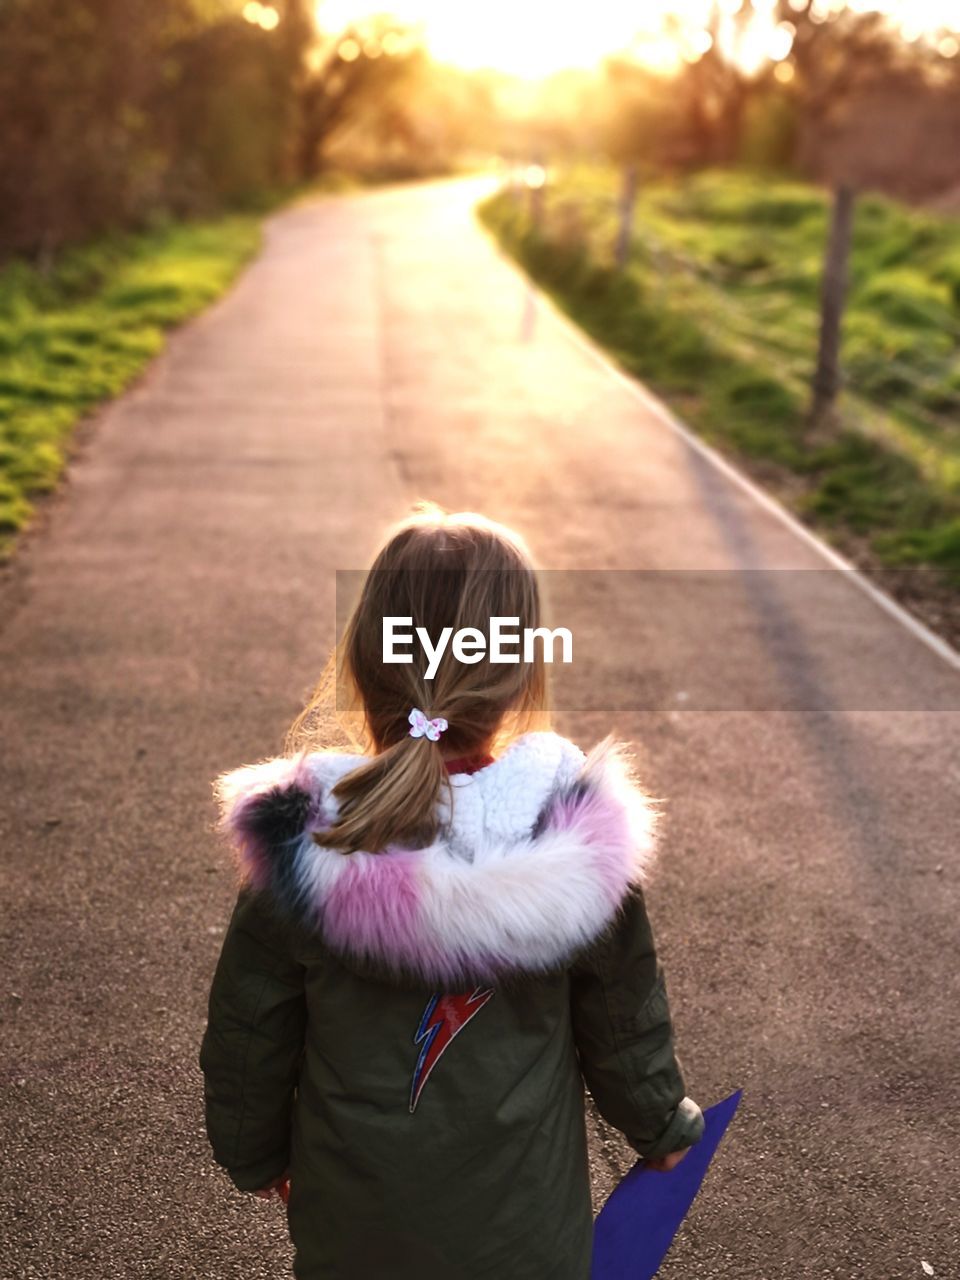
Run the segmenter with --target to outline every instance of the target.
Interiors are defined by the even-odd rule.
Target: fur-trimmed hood
[[[334,752],[305,753],[265,761],[224,774],[215,785],[222,829],[229,835],[242,885],[265,893],[291,922],[322,935],[324,943],[346,962],[446,987],[559,969],[606,930],[632,886],[645,882],[655,854],[656,810],[631,777],[623,746],[607,741],[588,754],[555,733],[527,733],[513,741],[498,760],[473,774],[452,774],[450,795],[441,801],[439,836],[429,847],[346,854],[317,845],[310,833],[330,827],[338,810],[333,785],[363,761],[363,756]]]

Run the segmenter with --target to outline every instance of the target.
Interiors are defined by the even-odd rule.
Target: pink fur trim
[[[628,886],[646,879],[655,855],[656,828],[658,816],[652,804],[631,779],[630,768],[621,744],[604,741],[588,756],[580,775],[585,789],[567,793],[551,808],[548,826],[552,829],[574,834],[582,841],[612,904],[619,904]]]
[[[376,855],[361,853],[350,855],[323,907],[326,936],[334,947],[369,955],[392,955],[404,963],[415,961],[420,945],[420,897],[418,889],[416,855],[411,851],[395,851],[388,854]]]
[[[331,804],[316,770],[304,755],[240,769],[217,780],[224,829],[229,835],[245,882],[257,889],[275,889],[311,926],[320,928],[334,951],[416,974],[428,982],[454,983],[468,976],[490,982],[515,969],[550,970],[597,937],[611,921],[631,885],[644,882],[655,853],[656,812],[632,779],[624,750],[607,741],[588,755],[573,785],[554,795],[539,832],[479,846],[471,863],[452,854],[442,838],[426,849],[344,855],[310,841],[309,831],[329,824]]]

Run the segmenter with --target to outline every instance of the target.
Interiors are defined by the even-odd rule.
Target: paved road
[[[957,958],[960,676],[710,463],[551,320],[472,222],[469,181],[307,203],[272,220],[263,254],[222,303],[177,336],[140,385],[102,416],[49,514],[2,585],[2,719],[3,1162],[1,1274],[13,1277],[258,1280],[283,1275],[287,1252],[280,1209],[235,1194],[207,1157],[196,1056],[209,980],[234,890],[211,830],[210,778],[220,769],[273,751],[333,642],[334,569],[365,565],[384,525],[422,495],[518,525],[555,578],[555,596],[589,656],[563,676],[560,727],[587,746],[611,726],[636,739],[649,789],[669,799],[666,844],[650,899],[690,1090],[705,1105],[743,1086],[742,1111],[661,1275],[766,1280],[861,1276],[881,1280],[960,1275]],[[598,1196],[628,1159],[615,1135],[591,1122]]]

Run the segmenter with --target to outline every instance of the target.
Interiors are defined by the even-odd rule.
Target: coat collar
[[[441,802],[441,835],[427,848],[345,855],[315,844],[310,833],[330,825],[336,813],[335,782],[364,758],[340,753],[309,753],[271,759],[224,774],[215,783],[221,826],[230,838],[242,886],[265,893],[287,918],[317,935],[345,961],[447,988],[524,973],[549,972],[562,966],[610,926],[630,888],[646,881],[655,853],[656,810],[631,777],[624,747],[607,739],[586,756],[566,739],[552,733],[531,733],[514,740],[500,758],[476,773],[451,775],[451,791]]]

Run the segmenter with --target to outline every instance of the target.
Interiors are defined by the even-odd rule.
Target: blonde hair
[[[426,681],[427,659],[415,649],[411,663],[386,664],[382,654],[384,617],[409,617],[435,640],[444,627],[475,628],[487,634],[492,616],[519,618],[519,630],[541,626],[541,596],[535,568],[523,540],[511,530],[474,512],[447,513],[434,504],[420,503],[411,515],[394,527],[372,565],[341,639],[335,679],[329,665],[307,704],[288,732],[284,749],[290,752],[316,747],[332,685],[346,696],[349,712],[362,723],[361,742],[373,756],[334,785],[339,814],[331,827],[312,835],[317,844],[344,852],[382,852],[389,844],[418,847],[430,843],[438,834],[437,804],[449,782],[440,747],[457,756],[498,752],[522,731],[549,727],[548,684],[542,649],[535,646],[532,662],[492,663],[487,652],[475,663],[460,662],[447,646],[432,679]],[[408,715],[415,706],[429,718],[443,717],[449,724],[439,741],[410,737]]]

